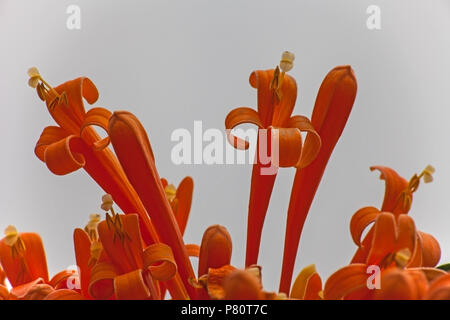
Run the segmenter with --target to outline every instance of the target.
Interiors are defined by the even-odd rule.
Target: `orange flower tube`
[[[181,233],[157,171],[154,157],[151,146],[145,131],[138,119],[133,114],[123,111],[114,113],[109,122],[108,130],[112,144],[120,162],[125,171],[128,178],[138,194],[151,218],[155,226],[161,241],[170,246],[173,251],[178,269],[183,282],[191,297],[195,297],[195,289],[189,283],[189,279],[195,279],[194,272]]]
[[[357,83],[353,71],[350,66],[342,66],[332,69],[325,78],[319,90],[311,120],[313,126],[320,136],[322,141],[322,146],[317,157],[308,167],[297,170],[291,193],[287,222],[285,240],[283,262],[280,286],[280,292],[289,293],[296,256],[303,226],[317,189],[319,185],[329,159],[342,133],[353,106],[356,97]]]

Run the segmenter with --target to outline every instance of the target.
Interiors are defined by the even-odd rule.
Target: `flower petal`
[[[59,127],[53,126],[49,126],[44,129],[35,147],[35,154],[41,161],[45,162],[45,151],[49,145],[53,144],[66,138],[69,136],[69,133],[63,129]]]
[[[404,207],[401,197],[402,193],[407,189],[408,185],[408,181],[401,177],[397,172],[390,168],[381,166],[374,166],[370,168],[372,171],[377,170],[381,172],[380,179],[385,180],[385,193],[381,211],[390,212],[396,214],[407,213],[409,210],[409,206],[408,208]],[[412,198],[412,194],[408,192],[408,195]]]
[[[99,94],[97,89],[92,81],[87,78],[78,78],[67,82],[54,89],[60,94],[66,93],[68,105],[58,105],[54,107],[48,108],[50,113],[59,126],[74,135],[78,135],[84,120],[85,114],[85,110],[83,101],[83,97],[90,105],[97,101]],[[50,90],[47,100],[47,106],[50,106],[55,97],[55,95]]]
[[[176,194],[177,203],[176,210],[174,213],[177,222],[180,229],[181,234],[184,235],[188,220],[192,202],[194,183],[192,177],[185,177],[180,183],[177,189]]]
[[[138,269],[142,269],[144,265],[142,255],[143,249],[138,220],[138,216],[135,214],[129,214],[127,215],[117,215],[115,219],[120,219],[123,226],[123,230],[119,231],[121,234],[117,233],[115,228],[106,222],[108,221],[103,221],[98,224],[98,233],[104,250],[108,256],[121,273],[127,273]],[[122,235],[123,239],[120,238]]]
[[[421,290],[420,286],[425,283],[426,285],[426,279],[424,275],[419,278],[417,272],[416,277],[412,277],[410,273],[406,272],[401,269],[391,268],[382,272],[380,289],[375,292],[375,299],[380,300],[416,300],[420,298]]]
[[[103,263],[98,263],[92,268],[89,289],[89,295],[95,299],[102,300],[106,300],[112,298],[114,294],[114,279],[118,274],[116,268],[111,263],[101,262]]]
[[[377,208],[373,207],[364,207],[356,212],[352,217],[350,224],[350,231],[354,242],[359,248],[361,245],[361,236],[363,232],[367,227],[367,226],[375,221],[378,216],[380,212]]]
[[[231,111],[227,116],[225,120],[225,127],[227,131],[227,136],[229,143],[237,149],[246,150],[249,148],[249,142],[240,138],[234,136],[231,132],[234,128],[242,124],[246,123],[250,123],[255,125],[259,128],[263,128],[258,112],[253,109],[246,107],[241,107]]]
[[[426,296],[425,297],[426,300],[450,300],[450,274],[446,274],[446,275],[440,277],[435,280],[431,283],[428,291]]]
[[[440,246],[437,240],[433,236],[429,234],[424,232],[418,231],[418,235],[421,239],[422,245],[422,267],[435,267],[439,262],[441,255],[441,251]]]
[[[394,253],[403,249],[408,249],[412,253],[414,252],[416,240],[416,231],[414,222],[410,216],[404,214],[400,215],[397,223],[394,214],[383,212],[379,214],[374,226],[374,233],[372,245],[367,260],[367,265],[377,265],[389,254]]]
[[[101,128],[107,133],[109,120],[112,115],[110,111],[104,108],[100,108],[96,107],[98,108],[93,108],[88,111],[86,115],[83,123],[80,129],[80,136],[85,138],[89,141],[89,136],[84,135],[85,129],[90,126],[97,126]],[[92,143],[94,150],[103,150],[109,145],[110,141],[109,136],[105,138],[100,140],[90,141]]]
[[[216,269],[212,268],[208,270],[207,285],[207,291],[210,298],[216,300],[221,300],[225,298],[226,294],[224,287],[224,282],[225,278],[229,276],[233,272],[237,269],[230,265],[225,265],[220,268]]]
[[[369,277],[367,273],[367,265],[363,264],[352,264],[347,266],[340,269],[331,275],[326,282],[324,288],[324,298],[327,300],[338,300],[343,298],[347,295],[357,290],[366,286]]]
[[[225,293],[224,300],[260,300],[264,299],[265,295],[262,291],[260,280],[256,276],[249,272],[245,270],[236,270],[224,279],[223,285]]]
[[[82,294],[86,297],[89,297],[88,289],[89,287],[91,271],[91,267],[89,265],[91,254],[90,247],[91,249],[91,242],[88,235],[84,230],[78,228],[75,229],[73,234],[76,262],[79,269],[80,276],[81,290]]]
[[[59,289],[61,290],[56,290],[46,296],[43,300],[66,300],[64,301],[73,300],[85,300],[85,298],[79,293],[75,291],[67,289]]]
[[[298,168],[303,168],[307,166],[314,161],[319,153],[321,146],[321,139],[319,135],[314,128],[310,120],[306,117],[297,115],[290,118],[287,124],[288,128],[296,128],[303,132],[307,133],[301,157],[298,162],[296,166]]]
[[[198,271],[198,277],[207,274],[210,268],[214,268],[216,269],[226,265],[230,264],[232,252],[232,241],[227,229],[219,225],[212,225],[204,233],[200,247]]]
[[[137,270],[121,275],[114,277],[114,283],[115,295],[117,300],[146,300],[150,298],[150,292],[148,288],[143,279],[142,270]]]
[[[300,272],[295,281],[292,287],[291,291],[290,298],[296,299],[307,300],[320,300],[319,292],[322,291],[322,283],[321,279],[316,270],[315,265],[311,265],[306,267]]]
[[[40,278],[45,282],[48,282],[48,272],[45,252],[41,238],[38,234],[32,233],[20,233],[19,235],[25,249],[19,253],[14,253],[11,247],[6,244],[4,240],[0,241],[0,261],[8,279],[13,287],[16,287],[34,280]]]
[[[130,113],[126,112],[115,112],[110,120],[109,127],[110,138],[120,162],[126,173],[131,183],[137,192],[145,207],[152,218],[152,221],[158,231],[161,241],[172,248],[179,272],[184,284],[191,296],[195,296],[195,289],[189,285],[188,278],[194,278],[194,274],[185,245],[183,241],[181,233],[161,183],[161,180],[157,171],[151,146],[146,133],[142,125],[136,117]]]
[[[170,247],[162,243],[158,243],[150,246],[145,249],[143,255],[144,267],[150,270],[152,276],[155,280],[166,281],[172,278],[176,275],[177,271],[177,267],[174,259],[172,251]]]
[[[325,78],[319,90],[311,120],[312,125],[319,135],[322,143],[319,153],[314,161],[304,169],[297,169],[291,193],[286,228],[283,262],[279,292],[289,293],[295,261],[302,231],[308,213],[329,159],[343,131],[351,111],[356,97],[357,85],[353,71],[350,66],[343,66],[332,69]]]
[[[80,153],[74,152],[73,149],[73,143],[79,143],[80,139],[75,136],[69,136],[59,141],[48,145],[45,151],[44,156],[44,160],[47,166],[51,172],[57,175],[65,175],[73,172],[83,167],[86,163],[84,156]]]

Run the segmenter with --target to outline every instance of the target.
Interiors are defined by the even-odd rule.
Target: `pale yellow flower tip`
[[[39,77],[33,77],[29,79],[28,84],[31,88],[36,88],[38,86],[39,82]]]
[[[399,267],[405,267],[408,263],[411,257],[411,252],[410,250],[406,248],[399,251],[395,254],[395,261]]]
[[[40,79],[40,74],[37,68],[35,67],[33,67],[29,69],[27,73],[30,78],[28,82],[28,85],[33,88],[35,88],[38,86]]]
[[[31,67],[28,71],[28,73],[27,71],[29,77],[32,78],[39,77],[40,75],[40,74],[37,68],[35,67]]]
[[[170,184],[166,186],[165,189],[166,196],[169,201],[173,201],[175,199],[177,190],[176,187],[172,184]]]
[[[19,237],[18,232],[15,226],[10,225],[10,226],[7,227],[4,232],[5,236],[4,240],[5,244],[9,246],[13,246],[17,241]]]
[[[105,194],[102,198],[102,203],[101,207],[104,211],[108,211],[111,210],[113,203],[113,199],[111,195],[109,194]]]
[[[100,214],[91,214],[90,217],[90,219],[87,225],[87,228],[91,230],[95,230],[96,229],[99,222],[100,222],[101,218]]]
[[[423,181],[426,183],[429,183],[433,181],[433,175],[435,171],[435,168],[433,166],[429,165],[424,169],[423,177]]]
[[[292,53],[288,51],[284,51],[286,52],[283,52],[280,64],[280,69],[284,72],[286,72],[291,71],[294,65],[295,55]]]

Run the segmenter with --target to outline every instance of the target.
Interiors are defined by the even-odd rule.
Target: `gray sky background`
[[[407,178],[432,163],[436,168],[435,182],[422,186],[416,193],[411,213],[419,229],[433,234],[440,242],[443,253],[442,262],[450,262],[450,134],[447,128],[450,115],[448,95],[450,84],[450,4],[448,0],[416,1],[409,0],[245,1],[132,1],[98,0],[94,1],[0,0],[0,127],[1,139],[0,176],[0,229],[14,223],[20,231],[34,231],[42,234],[52,274],[74,263],[72,230],[87,223],[89,213],[98,212],[102,192],[83,170],[64,177],[56,177],[33,155],[34,146],[43,128],[54,123],[33,90],[28,87],[26,71],[31,66],[37,66],[48,81],[55,85],[79,76],[89,76],[101,91],[97,106],[105,106],[113,110],[126,109],[136,114],[147,129],[154,149],[160,174],[177,184],[183,176],[190,175],[195,179],[195,197],[185,239],[189,243],[199,243],[204,230],[211,224],[222,224],[228,228],[234,241],[233,263],[239,267],[244,264],[247,211],[251,166],[175,166],[170,160],[172,130],[179,128],[193,129],[194,120],[202,120],[204,128],[223,128],[225,115],[237,106],[256,106],[256,91],[248,85],[248,76],[254,70],[272,68],[278,63],[282,51],[289,50],[297,55],[292,73],[299,85],[299,97],[294,113],[310,116],[318,89],[326,73],[336,65],[351,64],[355,72],[360,88],[349,122],[328,166],[303,232],[295,273],[314,262],[323,278],[348,263],[356,248],[350,239],[349,224],[352,214],[361,207],[369,205],[381,206],[385,186],[368,167],[379,164],[390,166]],[[264,229],[260,259],[265,287],[270,290],[277,289],[280,274],[286,215],[294,169],[282,169],[278,177]],[[71,4],[80,5],[82,12],[82,30],[70,32],[66,27],[66,7]],[[370,4],[380,5],[382,30],[368,31],[366,9]]]

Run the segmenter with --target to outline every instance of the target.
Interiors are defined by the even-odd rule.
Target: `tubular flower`
[[[394,170],[384,167],[372,167],[382,172],[382,178],[386,180],[386,188],[385,197],[382,209],[396,212],[383,212],[373,207],[366,207],[359,210],[352,217],[350,228],[353,240],[358,247],[359,260],[339,270],[329,277],[324,288],[324,299],[410,299],[414,300],[426,298],[431,284],[446,274],[443,270],[433,268],[440,260],[440,248],[438,242],[430,235],[416,230],[413,219],[406,214],[410,209],[412,197],[412,193],[416,191],[422,178],[427,175],[426,182],[431,182],[431,174],[434,170],[429,166],[419,175],[414,175],[409,183],[398,175]],[[370,287],[370,278],[372,267],[377,267],[380,273],[378,287]],[[370,224],[374,224],[371,229],[362,244],[360,239],[363,232]],[[364,254],[359,253],[363,247]]]
[[[195,288],[189,285],[189,279],[195,278],[188,251],[184,243],[181,231],[176,219],[170,203],[156,168],[155,159],[153,153],[147,134],[139,120],[132,114],[128,112],[122,111],[120,112],[115,112],[109,121],[108,128],[109,137],[120,162],[126,173],[129,180],[137,192],[145,208],[150,215],[154,224],[157,229],[160,240],[171,248],[173,252],[180,276],[186,289],[191,297],[195,297],[196,293]],[[183,214],[187,217],[187,205]]]
[[[8,226],[5,231],[5,236],[0,242],[0,262],[5,273],[12,287],[10,292],[4,285],[0,285],[0,295],[1,299],[19,300],[40,300],[45,298],[51,293],[61,290],[66,290],[70,279],[77,276],[74,271],[66,270],[60,272],[50,279],[48,275],[46,256],[40,235],[33,233],[19,233],[14,226]],[[69,290],[78,300],[83,298],[77,291]]]
[[[165,285],[175,299],[187,299],[188,295],[178,277],[176,264],[170,247],[161,243],[152,244],[144,248],[139,226],[139,220],[137,215],[133,214],[124,215],[118,214],[114,211],[112,197],[106,194],[103,198],[102,209],[108,211],[105,220],[99,221],[99,215],[91,215],[91,219],[85,229],[76,229],[74,235],[76,256],[81,275],[81,290],[86,298],[103,299],[137,299],[141,300],[150,299],[161,299],[159,282]]]
[[[323,81],[317,96],[311,120],[312,125],[321,138],[321,148],[315,160],[305,168],[298,168],[295,176],[290,198],[286,228],[283,262],[280,284],[280,292],[289,293],[295,261],[301,235],[306,218],[329,159],[343,131],[353,106],[357,90],[357,83],[353,71],[350,66],[339,66],[330,71]]]
[[[227,229],[219,225],[212,225],[204,233],[198,255],[199,257],[198,280],[193,281],[193,285],[201,290],[199,298],[205,300],[211,299],[216,300],[243,300],[284,299],[286,296],[281,296],[274,293],[264,291],[262,287],[261,272],[261,267],[256,265],[250,266],[243,270],[238,269],[230,264],[232,252],[232,241]]]
[[[188,220],[190,212],[192,201],[194,184],[192,177],[185,177],[180,183],[176,189],[174,185],[168,183],[166,179],[161,179],[161,182],[165,191],[168,200],[170,204],[182,236],[184,235]]]
[[[392,169],[380,166],[375,166],[370,168],[381,172],[380,178],[384,180],[386,185],[384,198],[381,211],[374,207],[365,207],[356,212],[351,221],[350,228],[353,240],[358,247],[358,249],[351,263],[357,263],[364,262],[368,259],[373,241],[376,223],[370,230],[362,242],[360,238],[364,230],[378,218],[381,212],[391,212],[395,220],[399,221],[399,216],[408,214],[411,207],[413,194],[417,189],[422,178],[427,183],[432,181],[433,168],[429,166],[419,175],[415,174],[409,182],[400,176]],[[415,254],[412,263],[421,264],[423,259],[426,267],[435,267],[440,258],[440,247],[436,240],[430,235],[419,231],[416,235],[415,244],[417,248],[416,252],[410,251]]]
[[[297,96],[297,86],[294,78],[286,74],[293,66],[294,55],[288,52],[284,52],[280,64],[274,70],[258,71],[253,72],[250,77],[250,85],[258,91],[258,105],[257,110],[246,107],[242,107],[235,109],[228,114],[225,121],[225,126],[228,132],[228,140],[236,149],[248,149],[250,143],[232,135],[231,130],[237,126],[246,123],[255,124],[259,129],[256,160],[253,166],[249,204],[247,234],[246,266],[257,264],[262,230],[275,180],[278,167],[290,167],[303,168],[309,165],[316,157],[320,148],[321,142],[320,138],[309,119],[303,116],[291,116],[294,108]],[[307,134],[304,146],[301,133]],[[274,152],[274,146],[278,149]]]
[[[99,94],[93,82],[87,78],[79,78],[65,83],[55,88],[51,87],[41,76],[36,68],[31,68],[28,73],[30,77],[29,85],[37,90],[38,96],[46,103],[49,112],[58,125],[46,127],[43,131],[35,147],[35,153],[40,160],[45,162],[50,171],[57,175],[65,175],[82,168],[108,193],[113,195],[119,206],[127,213],[138,213],[142,223],[142,230],[146,243],[150,244],[158,240],[157,234],[139,198],[127,178],[116,157],[107,147],[109,140],[108,136],[102,140],[93,127],[97,126],[106,129],[111,112],[103,108],[93,108],[86,113],[83,98],[91,105],[97,101]]]

